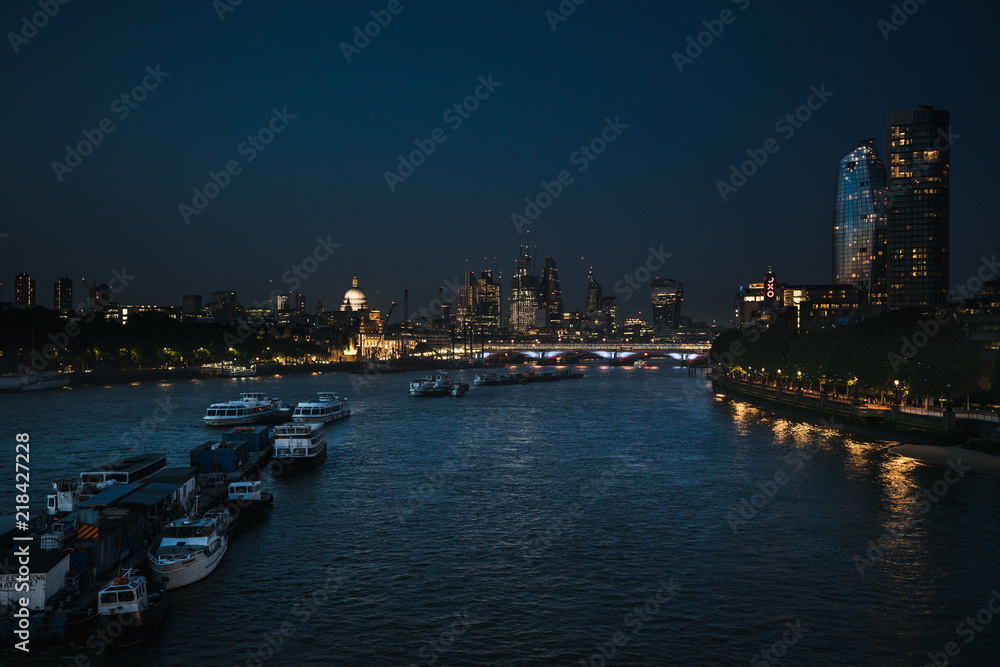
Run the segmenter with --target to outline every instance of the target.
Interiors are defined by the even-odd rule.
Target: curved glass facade
[[[870,312],[877,313],[885,309],[887,294],[887,230],[888,192],[886,170],[872,139],[861,141],[859,147],[842,158],[839,164],[835,197],[833,239],[833,283],[852,285],[867,292]]]

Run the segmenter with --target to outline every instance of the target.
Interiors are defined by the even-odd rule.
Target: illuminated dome
[[[367,297],[364,291],[358,287],[358,278],[355,270],[352,284],[352,288],[348,290],[345,294],[341,310],[344,311],[349,309],[355,311],[368,307]]]

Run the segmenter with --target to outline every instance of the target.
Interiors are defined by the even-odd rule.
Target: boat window
[[[187,538],[193,536],[193,528],[182,526],[178,527],[168,527],[164,529],[164,538]]]
[[[130,591],[123,591],[118,594],[119,600],[121,602],[127,602],[134,601],[135,597],[133,591],[129,590]]]
[[[117,593],[105,593],[100,596],[100,604],[115,604],[117,601]]]

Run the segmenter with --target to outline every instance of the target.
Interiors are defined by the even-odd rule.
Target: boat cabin
[[[135,570],[129,570],[124,576],[116,577],[98,594],[98,614],[107,615],[111,614],[134,613],[147,610],[149,605],[146,577],[135,575]]]
[[[101,490],[115,484],[130,484],[144,479],[159,470],[166,467],[166,454],[161,452],[156,454],[146,454],[129,457],[108,463],[95,470],[81,473],[80,478],[82,488],[79,493],[79,500],[83,501],[96,493],[92,489]]]
[[[47,506],[46,511],[49,516],[71,512],[77,508],[77,504],[79,500],[79,494],[80,480],[72,479],[74,480],[58,480],[52,483],[55,493],[47,495]]]
[[[261,493],[261,482],[256,481],[247,481],[230,483],[228,491],[228,500],[262,500]]]
[[[216,528],[214,521],[199,519],[197,520],[183,520],[170,522],[164,529],[161,547],[176,546],[180,547],[187,546],[207,546],[210,537],[214,535]]]

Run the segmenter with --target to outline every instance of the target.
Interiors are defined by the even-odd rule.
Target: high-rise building
[[[616,306],[616,297],[603,297],[601,300],[601,307],[599,313],[600,325],[606,335],[616,335],[618,332],[618,322]]]
[[[294,305],[294,309],[296,312],[305,313],[305,299],[303,293],[297,293],[295,297]]]
[[[288,294],[278,294],[276,302],[278,311],[288,311],[290,303],[290,298]]]
[[[59,311],[68,312],[72,310],[72,302],[73,282],[71,278],[64,276],[54,283],[54,308]]]
[[[184,316],[195,317],[199,316],[201,314],[202,306],[202,297],[199,293],[192,295],[184,295],[182,298],[182,311]]]
[[[672,279],[656,277],[650,279],[649,285],[651,297],[652,315],[654,330],[661,331],[665,329],[674,329],[679,328],[681,319],[681,309],[683,298],[683,283]]]
[[[35,280],[25,273],[20,273],[15,278],[15,305],[20,306],[35,306]]]
[[[553,257],[546,257],[541,280],[541,294],[544,307],[548,313],[548,324],[553,325],[558,324],[562,318],[563,304],[558,272],[555,261]]]
[[[948,111],[936,110],[931,106],[921,106],[916,110],[894,111],[888,114],[888,159],[889,181],[888,242],[888,306],[893,309],[908,307],[936,308],[947,304],[949,284],[949,221],[950,118]]]
[[[459,318],[463,323],[476,327],[485,327],[497,330],[501,325],[501,285],[493,280],[492,270],[484,270],[477,279],[472,271],[466,272],[466,285],[459,288]]]
[[[514,274],[511,278],[511,304],[510,329],[519,332],[524,332],[533,327],[535,323],[535,311],[541,306],[541,296],[538,276],[534,274],[534,265],[532,256],[528,252],[528,248],[524,247],[522,256],[517,260]]]
[[[478,280],[473,271],[465,271],[465,284],[459,287],[457,291],[457,318],[462,325],[471,324],[474,318],[478,303]]]
[[[888,209],[888,190],[885,168],[872,138],[861,141],[859,146],[840,160],[835,191],[833,234],[833,283],[851,285],[867,293],[871,311],[876,314],[885,309],[886,302]]]
[[[600,285],[596,280],[591,270],[588,275],[587,297],[585,313],[588,319],[593,318],[596,313],[602,309],[602,290]]]

